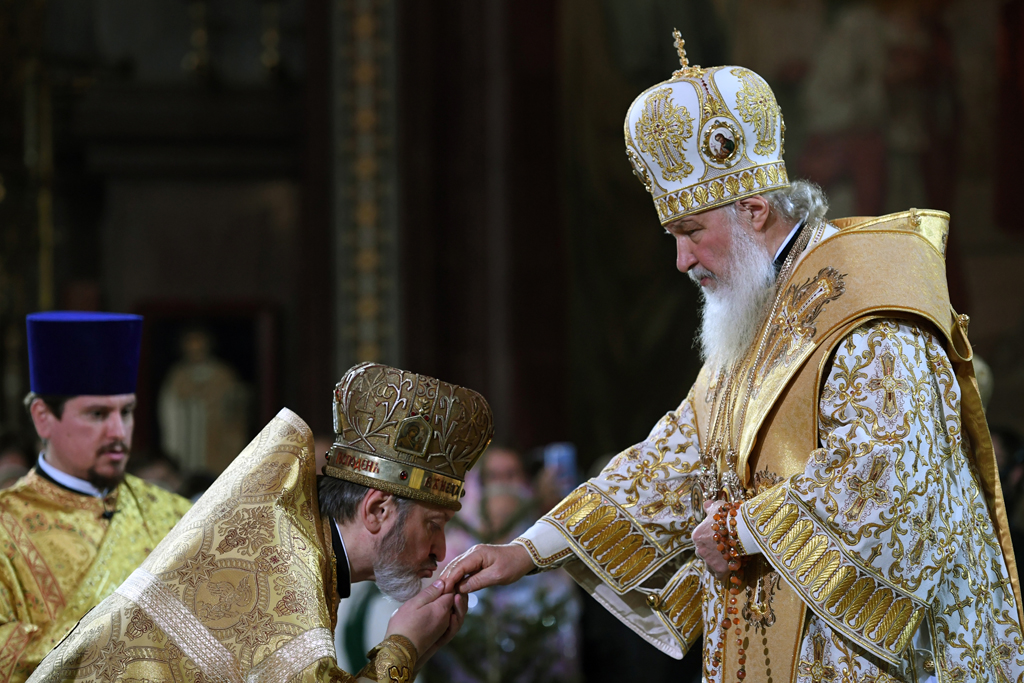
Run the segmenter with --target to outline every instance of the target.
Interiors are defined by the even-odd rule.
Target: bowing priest
[[[513,581],[526,573],[562,566],[598,601],[659,650],[678,658],[703,637],[704,679],[713,682],[1020,681],[1024,672],[1020,590],[995,461],[974,375],[966,318],[950,308],[944,265],[948,215],[917,209],[876,218],[828,219],[824,193],[811,183],[789,180],[783,157],[785,126],[769,84],[747,68],[689,66],[677,32],[681,69],[639,95],[627,112],[624,129],[627,156],[655,203],[660,222],[676,243],[676,267],[700,287],[702,372],[680,405],[663,417],[644,441],[621,452],[599,475],[583,484],[510,546],[476,546],[450,565],[443,578],[465,591]]]
[[[31,392],[25,402],[43,446],[33,469],[13,486],[0,492],[0,676],[0,681],[24,681],[48,652],[72,629],[82,616],[111,593],[140,564],[188,509],[189,501],[125,473],[131,445],[142,322],[139,316],[98,313],[46,312],[27,316]]]
[[[492,434],[492,416],[486,401],[476,392],[420,375],[377,364],[360,364],[346,372],[334,394],[335,440],[322,476],[316,477],[313,435],[304,421],[284,408],[235,460],[142,565],[45,659],[31,680],[50,683],[61,681],[312,681],[408,683],[422,664],[460,628],[466,610],[465,596],[442,592],[442,582],[419,589],[445,555],[444,526],[459,508],[465,474],[487,447]],[[355,676],[338,669],[333,636],[339,600],[348,596],[351,582],[374,580],[383,592],[405,604],[391,618],[386,638],[368,653],[366,666]]]

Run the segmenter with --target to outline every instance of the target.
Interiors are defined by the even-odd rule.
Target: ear
[[[372,534],[380,533],[391,513],[390,503],[392,496],[380,490],[370,488],[361,503],[359,511],[360,520],[368,531]]]
[[[770,215],[770,204],[762,195],[755,195],[740,200],[736,202],[737,208],[740,214],[748,220],[755,231],[759,232],[764,230]]]
[[[53,423],[57,418],[42,399],[36,398],[31,404],[29,410],[34,426],[39,437],[44,440],[48,440],[51,436],[53,427]]]

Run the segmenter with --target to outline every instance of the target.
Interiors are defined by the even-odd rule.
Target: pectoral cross
[[[866,387],[872,391],[884,391],[882,414],[889,418],[894,418],[898,411],[896,400],[897,391],[905,393],[911,390],[910,384],[904,380],[895,377],[895,365],[896,357],[892,352],[887,350],[880,358],[883,376],[869,381]]]
[[[806,677],[810,677],[813,683],[821,683],[825,681],[836,681],[836,673],[835,669],[831,664],[824,661],[824,652],[826,643],[824,635],[819,634],[813,635],[813,661],[803,660],[799,662],[798,669],[798,674]]]
[[[919,537],[911,551],[909,558],[911,563],[915,564],[920,561],[926,543],[934,543],[937,539],[937,534],[932,526],[937,508],[936,500],[933,497],[928,499],[927,510],[926,514],[911,518],[911,526],[918,532]]]
[[[879,480],[887,467],[888,463],[884,455],[875,455],[870,472],[866,478],[862,479],[856,475],[852,475],[848,484],[848,488],[855,493],[855,500],[845,513],[846,519],[851,522],[857,522],[861,515],[867,502],[872,501],[878,503],[884,503],[889,501],[889,492],[879,486]]]
[[[947,616],[951,616],[956,611],[959,615],[961,626],[966,628],[968,624],[964,614],[964,608],[969,607],[972,603],[972,599],[968,597],[963,600],[960,600],[958,585],[952,585],[950,589],[953,593],[956,602],[946,607],[943,611]]]

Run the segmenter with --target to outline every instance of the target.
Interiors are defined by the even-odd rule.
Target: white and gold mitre
[[[733,66],[705,68],[689,64],[679,32],[673,31],[682,66],[671,78],[643,92],[630,106],[624,124],[626,148],[635,173],[652,195],[662,224],[733,202],[741,198],[788,186],[789,182],[783,158],[785,124],[772,90],[760,76],[746,68]]]

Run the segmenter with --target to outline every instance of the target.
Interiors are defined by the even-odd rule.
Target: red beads
[[[726,502],[716,509],[712,516],[713,541],[726,562],[729,574],[725,583],[730,597],[726,611],[727,615],[720,621],[721,635],[717,648],[710,659],[716,668],[721,664],[724,656],[724,648],[732,630],[735,636],[735,643],[738,649],[738,663],[737,678],[741,681],[746,677],[745,664],[746,660],[737,606],[738,598],[743,586],[743,566],[746,559],[738,553],[737,515],[741,504]]]

